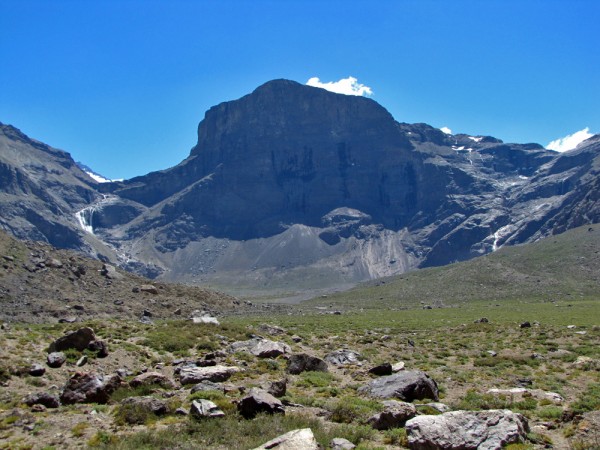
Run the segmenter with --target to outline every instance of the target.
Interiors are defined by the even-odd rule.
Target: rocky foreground
[[[143,448],[240,448],[315,449],[322,448],[501,449],[514,443],[515,448],[588,448],[600,432],[595,406],[598,402],[598,359],[576,355],[583,349],[598,342],[599,329],[566,328],[561,330],[530,324],[503,331],[510,342],[492,340],[501,328],[483,320],[454,332],[443,342],[440,333],[405,333],[349,330],[347,337],[328,336],[299,327],[301,334],[272,324],[245,325],[225,324],[206,314],[193,320],[159,323],[96,321],[86,326],[65,323],[51,326],[1,326],[0,343],[6,356],[0,369],[3,388],[0,400],[0,436],[4,448],[80,448],[85,446],[115,448]],[[538,342],[550,334],[554,344],[541,353],[524,353],[533,340]],[[558,386],[561,394],[542,388]],[[443,353],[454,347],[457,354]],[[485,346],[497,348],[484,353]]]

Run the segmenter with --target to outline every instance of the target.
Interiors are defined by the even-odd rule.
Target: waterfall
[[[103,207],[109,204],[113,203],[118,200],[118,197],[104,194],[103,193],[101,198],[90,205],[75,213],[75,215],[82,230],[90,234],[94,235],[93,220],[94,213],[101,211]]]

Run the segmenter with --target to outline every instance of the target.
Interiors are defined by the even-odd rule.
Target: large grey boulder
[[[180,372],[180,381],[182,385],[192,384],[196,384],[206,380],[213,382],[220,382],[225,381],[231,377],[235,373],[241,370],[235,366],[231,366],[215,365],[217,366],[203,367],[183,367]]]
[[[369,395],[376,398],[397,398],[406,402],[410,402],[427,398],[437,401],[439,392],[436,382],[427,374],[421,371],[402,371],[393,375],[377,378],[359,389],[359,392]]]
[[[193,400],[190,410],[191,415],[197,418],[220,418],[225,416],[224,412],[219,409],[217,405],[213,402],[205,399]]]
[[[408,420],[416,416],[417,412],[415,406],[409,403],[396,401],[396,400],[383,401],[384,406],[384,410],[380,413],[374,415],[367,420],[376,430],[386,430],[392,428],[396,428],[403,427]]]
[[[335,438],[333,439],[332,439],[329,445],[331,449],[332,450],[352,450],[356,448],[356,445],[344,438]]]
[[[290,356],[287,363],[287,372],[291,374],[299,374],[306,371],[314,371],[327,372],[328,368],[327,363],[321,359],[313,356],[307,355],[309,354],[295,354]]]
[[[252,450],[265,450],[269,449],[284,450],[319,450],[320,448],[310,428],[300,429],[291,431],[274,439]]]
[[[264,413],[273,414],[277,413],[284,414],[284,410],[282,402],[262,389],[254,388],[244,397],[240,400],[237,407],[240,414],[245,418],[254,418],[259,413]]]
[[[359,353],[351,350],[341,349],[330,353],[325,356],[325,361],[333,365],[339,366],[344,365],[362,365],[362,363],[358,360],[362,357]]]
[[[250,353],[255,356],[262,358],[274,358],[281,355],[291,353],[291,349],[286,343],[272,341],[267,339],[259,338],[255,338],[245,341],[240,341],[232,343],[229,347],[229,351],[232,352],[245,351]]]
[[[91,373],[85,373],[77,372],[68,380],[60,396],[60,400],[62,404],[86,403],[106,403],[109,399],[111,394],[120,386],[121,378],[117,375],[106,377],[102,375]]]
[[[448,412],[441,415],[428,415],[418,416],[406,422],[406,428],[409,446],[412,450],[499,450],[511,443],[523,442],[529,429],[527,421],[522,415],[508,410],[489,410],[487,411],[458,411]]]

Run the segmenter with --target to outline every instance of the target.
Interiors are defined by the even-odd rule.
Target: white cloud
[[[371,88],[360,83],[359,84],[357,79],[351,76],[347,78],[341,79],[339,81],[322,83],[318,77],[313,77],[308,80],[306,84],[310,86],[322,88],[332,92],[348,95],[361,96],[370,96],[374,94]]]
[[[562,138],[560,138],[549,143],[546,147],[547,149],[554,150],[560,152],[568,151],[577,147],[580,143],[594,135],[589,132],[589,127],[584,128],[584,129]]]
[[[440,128],[440,129],[443,133],[451,135],[452,134],[452,130],[445,126],[443,127]]]

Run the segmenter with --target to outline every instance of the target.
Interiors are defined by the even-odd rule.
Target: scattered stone
[[[216,404],[211,401],[203,399],[193,400],[190,410],[191,415],[197,418],[219,418],[225,416],[224,412],[219,409]]]
[[[240,400],[237,406],[239,413],[246,419],[254,418],[259,413],[264,413],[273,414],[277,413],[284,414],[284,410],[283,405],[280,400],[263,390],[255,388],[252,388],[248,394]]]
[[[163,400],[149,396],[144,396],[142,397],[131,397],[124,399],[121,403],[121,407],[124,411],[123,416],[124,420],[129,424],[133,425],[145,423],[148,414],[152,414],[158,416],[165,415],[168,411],[167,403]]]
[[[137,376],[129,382],[130,386],[135,387],[139,386],[158,385],[166,389],[175,389],[176,387],[174,381],[169,378],[165,375],[161,373],[157,372],[147,372]]]
[[[59,260],[54,258],[50,258],[45,261],[45,264],[47,267],[59,269],[63,267],[63,263]]]
[[[600,365],[599,361],[587,356],[578,356],[576,360],[570,366],[577,369],[600,369]]]
[[[84,327],[69,333],[59,338],[49,345],[49,353],[62,351],[70,349],[75,349],[79,351],[85,350],[91,342],[97,340],[93,329],[88,327]]]
[[[352,450],[356,448],[356,445],[346,439],[342,438],[336,438],[332,439],[329,445],[331,449],[332,450]]]
[[[139,320],[139,322],[143,324],[152,325],[153,323],[152,319],[149,317],[145,315],[142,315]]]
[[[47,365],[52,368],[60,368],[66,361],[66,355],[62,352],[53,352],[48,354],[47,359]]]
[[[341,349],[330,353],[325,356],[324,360],[329,363],[333,365],[339,366],[344,365],[363,365],[359,360],[362,356],[357,352],[351,350]]]
[[[327,363],[321,359],[313,356],[307,355],[309,354],[297,354],[291,355],[287,362],[287,372],[291,374],[299,374],[306,371],[312,371],[327,372],[328,370]]]
[[[567,329],[574,329],[578,327],[575,325],[569,325],[568,324]]]
[[[488,319],[485,317],[478,319],[473,322],[475,323],[489,323],[489,319]]]
[[[405,362],[401,361],[399,362],[398,362],[393,365],[392,366],[392,372],[395,373],[405,369]]]
[[[176,409],[175,412],[176,415],[187,416],[189,414],[187,410],[185,408],[181,407],[180,407]]]
[[[270,394],[278,398],[282,397],[286,395],[287,387],[287,379],[281,379],[283,380],[275,381],[271,382],[266,390]]]
[[[493,357],[496,357],[497,356],[497,352],[496,352],[492,350],[488,350],[486,353]]]
[[[527,322],[524,322],[520,324],[520,328],[529,328],[531,327],[531,323],[529,321],[525,321]]]
[[[380,413],[374,415],[368,419],[368,423],[370,423],[372,427],[378,430],[386,430],[392,428],[396,428],[403,427],[408,420],[416,416],[417,412],[415,406],[409,403],[392,400],[383,401],[384,410]]]
[[[44,405],[40,404],[34,404],[36,405],[32,405],[31,410],[34,412],[44,412],[46,411],[46,407]],[[33,431],[33,429],[29,430],[27,431]]]
[[[29,375],[36,377],[43,376],[45,373],[46,369],[42,365],[38,363],[33,363],[35,364],[32,364],[28,371]]]
[[[116,268],[113,266],[109,264],[103,264],[101,271],[100,269],[100,274],[105,277],[112,280],[119,280],[123,279],[123,275],[117,272]]]
[[[393,375],[377,378],[359,389],[359,392],[364,393],[376,398],[397,398],[406,402],[410,402],[427,398],[437,401],[439,392],[437,384],[427,373],[420,371],[402,371]]]
[[[182,309],[181,308],[177,308],[173,313],[175,315],[181,315],[182,311]]]
[[[444,449],[449,450],[499,450],[509,444],[524,442],[529,429],[527,421],[521,414],[514,413],[508,410],[490,410],[486,411],[460,411],[448,412],[441,415],[422,415],[409,420],[406,424],[406,428],[409,447],[414,450]]]
[[[80,357],[76,363],[77,368],[78,367],[81,367],[88,363],[88,358],[86,355],[82,355],[84,356]]]
[[[140,292],[140,288],[138,287],[133,287],[132,290],[133,293],[138,293]]]
[[[206,380],[214,382],[220,382],[225,381],[231,377],[231,375],[240,371],[239,367],[216,365],[218,366],[206,367],[183,367],[179,373],[181,385],[196,384]]]
[[[267,442],[261,446],[252,450],[265,450],[269,449],[282,450],[319,450],[320,448],[310,428],[306,428],[304,429],[294,430],[287,433]]]
[[[295,335],[291,337],[291,338],[294,343],[298,343],[302,342],[303,339],[299,336]]]
[[[124,301],[120,299],[118,299],[114,301],[113,304],[117,306],[120,306],[124,304]]]
[[[48,408],[58,408],[60,405],[60,401],[57,395],[55,395],[45,392],[33,394],[27,396],[23,401],[26,405],[31,406],[38,404],[40,404]]]
[[[157,293],[158,295],[158,290],[155,286],[151,285],[141,285],[140,287],[140,291],[156,295]]]
[[[384,363],[374,367],[370,369],[369,370],[368,372],[374,375],[381,376],[391,375],[393,372],[392,365],[388,362],[389,363]]]
[[[110,376],[106,377],[98,374],[77,372],[68,380],[60,396],[61,404],[88,403],[106,403],[109,399],[111,394],[120,386],[121,378],[117,375]]]

